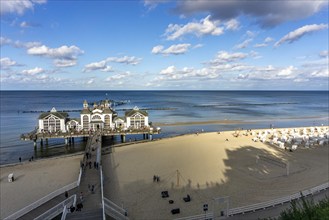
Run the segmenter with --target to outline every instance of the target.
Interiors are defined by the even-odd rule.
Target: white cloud
[[[161,3],[165,3],[169,1],[170,0],[144,0],[144,6],[148,7],[150,9],[154,9],[157,5]]]
[[[286,42],[291,43],[299,39],[305,35],[313,32],[318,31],[325,29],[328,29],[328,25],[326,24],[313,24],[311,25],[306,25],[293,31],[289,33],[283,37],[277,42],[276,42],[274,46],[277,47]]]
[[[267,44],[271,42],[275,40],[274,39],[270,37],[267,37],[265,38],[263,43],[258,43],[253,46],[253,47],[257,48],[266,47],[269,45]]]
[[[129,72],[126,72],[112,76],[106,78],[105,81],[116,81],[121,80],[125,78],[126,78],[132,74]]]
[[[326,67],[325,69],[322,69],[314,71],[309,75],[313,78],[327,78],[328,80],[329,74],[328,70],[329,71]]]
[[[27,10],[33,10],[34,6],[37,4],[42,4],[46,3],[46,0],[1,0],[0,3],[0,15],[11,14],[17,14],[22,15]]]
[[[108,62],[123,63],[125,64],[136,65],[140,63],[142,59],[140,58],[138,58],[134,56],[125,56],[121,57],[110,57],[105,60]]]
[[[277,73],[277,76],[282,77],[290,77],[293,73],[296,69],[297,70],[294,66],[290,66],[286,68],[281,70]]]
[[[85,52],[76,46],[67,46],[65,45],[58,48],[50,48],[44,45],[41,46],[35,46],[27,49],[27,53],[30,55],[45,57],[48,57],[54,59],[54,64],[59,67],[67,67],[76,65],[77,61],[77,56],[81,55]]]
[[[205,0],[186,0],[182,1],[178,1],[177,5],[174,11],[179,14],[186,16],[193,14],[206,13],[210,13],[214,19],[227,20],[233,19],[243,15],[254,18],[262,27],[272,27],[285,22],[306,18],[318,12],[323,8],[327,7],[328,3],[327,1],[303,1],[302,5],[299,1],[291,1],[273,0],[269,1],[261,0],[248,1],[234,0],[225,1]]]
[[[92,71],[99,70],[103,72],[109,72],[113,71],[112,67],[107,65],[107,61],[106,60],[102,60],[104,61],[90,63],[90,64],[85,65],[85,69],[84,67],[83,72],[88,72]]]
[[[229,21],[225,22],[226,29],[229,30],[238,30],[240,28],[240,24],[238,20],[236,19],[230,19]]]
[[[22,72],[23,74],[32,75],[32,76],[38,74],[45,72],[45,70],[41,68],[37,67],[36,67],[32,69],[24,70]]]
[[[306,82],[307,82],[310,80],[306,78],[297,78],[292,81],[299,83]]]
[[[236,52],[238,53],[230,53],[226,51],[219,51],[216,56],[215,59],[211,60],[210,63],[215,64],[219,64],[223,63],[232,62],[244,59],[245,58],[249,55],[245,53]]]
[[[91,79],[90,79],[85,83],[89,85],[94,83],[95,81],[95,79],[93,78]]]
[[[9,45],[12,43],[12,40],[8,38],[2,37],[1,35],[0,40],[0,46]]]
[[[195,44],[197,45],[193,46],[193,49],[195,49],[203,47],[203,44]]]
[[[158,46],[153,47],[151,52],[154,54],[158,54],[162,52],[164,48],[164,46],[160,45],[156,45]]]
[[[54,65],[57,67],[68,67],[75,66],[77,64],[77,60],[75,59],[55,59],[54,61]]]
[[[176,70],[176,67],[174,66],[171,66],[167,67],[167,68],[160,71],[160,74],[165,75],[173,74]]]
[[[265,43],[259,43],[261,44],[256,44],[252,47],[259,48],[269,46]]]
[[[328,53],[329,55],[328,50],[323,50],[325,51],[321,51],[319,54],[320,57],[328,57]]]
[[[44,45],[40,46],[38,46],[29,48],[27,51],[27,53],[31,55],[44,56],[56,58],[61,58],[65,57],[70,58],[75,57],[84,53],[81,49],[73,45],[74,46],[67,46],[65,45],[58,48],[50,48]]]
[[[269,43],[273,41],[274,41],[274,39],[270,37],[266,37],[268,38],[265,38],[264,43]]]
[[[185,35],[190,34],[196,35],[196,36],[200,37],[204,35],[213,35],[217,36],[223,34],[223,28],[219,26],[220,22],[217,20],[212,21],[210,20],[210,16],[208,16],[203,19],[202,19],[198,22],[191,22],[184,25],[173,24],[169,24],[165,32],[165,36],[167,36],[167,40],[175,40],[181,38]]]
[[[241,43],[234,46],[235,49],[243,49],[249,46],[249,45],[252,41],[252,39],[247,39]]]
[[[175,44],[177,45],[172,45],[166,49],[161,45],[160,45],[153,47],[152,52],[154,54],[159,54],[168,55],[172,54],[174,55],[185,54],[191,46],[191,44]]]
[[[22,22],[21,22],[19,26],[23,28],[37,27],[40,25],[35,23],[24,21]]]
[[[219,75],[216,69],[210,68],[206,68],[196,69],[187,67],[181,68],[183,69],[178,69],[174,66],[170,66],[160,71],[160,76],[155,79],[159,81],[168,80],[181,80],[194,78],[203,79],[213,79],[218,77]]]
[[[16,66],[17,64],[17,62],[12,60],[10,58],[6,57],[3,57],[5,58],[1,58],[0,61],[0,65],[1,69],[8,69],[13,66]]]

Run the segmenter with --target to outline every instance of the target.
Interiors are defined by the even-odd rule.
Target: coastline
[[[323,157],[328,154],[328,146],[305,148],[300,148],[292,153],[258,142],[251,141],[252,135],[244,136],[246,130],[240,130],[241,135],[235,139],[234,134],[239,130],[229,131],[192,133],[156,139],[152,141],[130,142],[114,146],[110,153],[106,151],[102,158],[103,168],[106,176],[104,184],[105,196],[118,204],[124,203],[130,212],[142,217],[152,211],[146,208],[144,214],[135,209],[131,210],[134,205],[130,204],[130,200],[139,203],[145,200],[151,200],[144,204],[154,208],[158,208],[163,215],[169,217],[162,200],[158,199],[158,192],[163,189],[168,189],[175,194],[172,198],[178,200],[188,192],[195,198],[200,194],[203,199],[190,206],[186,212],[191,215],[200,213],[192,210],[198,210],[201,203],[208,201],[210,197],[218,197],[230,194],[232,206],[245,205],[265,201],[282,196],[320,184],[328,177],[328,167],[319,166],[323,164],[328,164],[328,158]],[[2,202],[4,209],[11,209],[12,203],[8,204],[8,197],[14,197],[27,204],[41,197],[35,190],[36,186],[41,189],[48,185],[46,194],[59,188],[60,184],[65,185],[76,180],[78,174],[80,160],[74,159],[82,157],[83,151],[72,155],[65,155],[49,158],[45,158],[30,162],[0,165],[1,177],[1,185]],[[270,177],[263,173],[252,172],[248,174],[247,168],[256,169],[254,162],[256,154],[266,154],[295,161],[292,166],[292,175],[288,178],[283,175],[285,171],[267,164],[272,173]],[[8,183],[6,174],[12,170],[20,176],[17,182]],[[182,176],[180,188],[175,186],[175,171],[180,170]],[[161,184],[155,185],[150,178],[154,174],[159,174],[162,179]],[[310,130],[311,127],[292,127],[290,128],[275,128],[276,131],[284,130],[303,129]],[[24,191],[17,191],[13,184],[21,183],[30,177],[20,189]],[[265,128],[248,131],[257,133],[269,130]],[[52,170],[54,162],[62,169],[56,171]],[[251,187],[261,184],[261,190]],[[274,188],[269,186],[274,180],[276,184]],[[38,175],[42,175],[42,181],[38,181]],[[69,177],[66,172],[74,173]],[[10,190],[2,188],[11,186]],[[250,157],[250,151],[255,155]],[[71,166],[70,162],[76,164]],[[247,185],[249,189],[244,189]]]
[[[264,123],[269,121],[273,121],[277,122],[282,121],[288,121],[295,120],[293,121],[304,120],[316,120],[314,119],[320,120],[324,120],[328,121],[329,117],[319,117],[315,116],[311,117],[304,117],[303,118],[297,117],[281,118],[269,119],[265,120],[263,119],[250,121],[246,120],[232,120],[228,119],[220,120],[200,121],[186,122],[164,123],[155,123],[152,125],[162,127],[170,126],[199,125],[210,125],[214,124],[223,125],[242,124],[256,124],[262,122]],[[259,128],[254,128],[257,129]]]

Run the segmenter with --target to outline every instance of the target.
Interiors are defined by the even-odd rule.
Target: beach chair
[[[8,176],[8,182],[13,182],[14,180],[14,174],[12,173],[11,172]]]
[[[172,209],[171,212],[174,216],[174,214],[179,214],[180,213],[180,209],[178,208],[174,208],[176,209]]]
[[[169,195],[168,191],[162,191],[161,194],[162,198],[168,198],[169,196]]]
[[[188,196],[183,198],[184,202],[190,202],[191,200],[190,195],[187,194],[187,195]]]

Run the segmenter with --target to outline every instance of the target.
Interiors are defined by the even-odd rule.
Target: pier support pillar
[[[151,142],[152,138],[152,134],[149,134],[149,139]]]
[[[72,144],[74,144],[74,137],[72,137]]]
[[[146,137],[146,134],[143,134],[143,138],[145,141]]]
[[[68,143],[68,138],[65,138],[65,145],[69,144]]]
[[[43,146],[43,138],[41,138],[40,143],[41,146]]]
[[[121,139],[122,143],[125,143],[126,139],[125,141],[126,137],[125,135],[121,135]]]
[[[48,138],[46,138],[45,141],[46,141],[46,145],[48,145]]]
[[[34,144],[34,148],[37,148],[37,140],[35,140],[33,142]]]

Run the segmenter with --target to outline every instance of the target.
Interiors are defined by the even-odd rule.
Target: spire
[[[88,103],[85,99],[83,103],[84,110],[85,109],[89,108],[88,107]]]
[[[106,99],[105,102],[105,108],[109,108],[110,105],[108,99]]]

